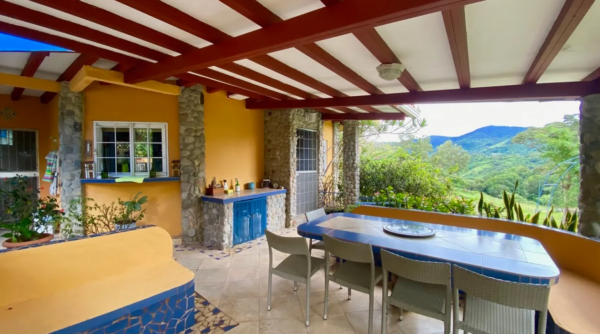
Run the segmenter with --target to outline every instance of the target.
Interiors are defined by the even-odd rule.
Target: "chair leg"
[[[326,320],[327,320],[328,307],[329,299],[329,280],[327,276],[325,279],[325,287],[324,304],[323,319]]]
[[[298,288],[297,282],[295,280],[294,282],[294,291],[296,292]]]
[[[402,321],[403,319],[403,309],[401,308],[399,308],[399,319],[397,320]]]
[[[306,285],[306,326],[309,326],[310,324],[310,300],[310,276],[307,280]]]
[[[382,298],[382,313],[381,318],[382,316],[381,327],[381,334],[385,334],[386,332],[386,328],[388,315],[389,307],[387,299],[387,273],[384,267],[383,273],[383,277],[384,277],[383,281]]]
[[[351,290],[352,289],[348,288],[348,300],[351,300]]]
[[[374,290],[371,290],[371,291],[369,295],[369,313],[368,330],[368,334],[372,334],[373,328],[373,312],[374,294]]]
[[[271,305],[272,287],[272,275],[270,271],[269,270],[268,283],[268,303],[267,308],[269,312],[271,309]]]

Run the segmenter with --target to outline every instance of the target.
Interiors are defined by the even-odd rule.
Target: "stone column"
[[[182,87],[179,99],[179,134],[181,162],[181,170],[182,230],[182,240],[184,244],[202,243],[203,239],[203,211],[200,197],[205,188],[206,181],[205,176],[205,145],[203,93],[201,84],[190,87]]]
[[[59,147],[60,169],[60,201],[62,208],[66,209],[72,200],[83,195],[81,182],[83,151],[83,131],[84,109],[84,95],[82,92],[76,93],[70,91],[69,82],[63,82],[61,88],[59,95]]]
[[[332,144],[332,170],[333,188],[333,192],[337,192],[338,188],[339,180],[339,172],[340,146],[340,124],[337,122],[332,122],[332,131],[333,135]]]
[[[583,98],[580,110],[580,183],[579,206],[580,216],[579,231],[582,235],[596,238],[600,238],[600,94],[587,96]]]
[[[344,205],[355,205],[359,198],[359,185],[360,181],[359,174],[359,122],[354,120],[343,121],[343,177],[344,199]]]

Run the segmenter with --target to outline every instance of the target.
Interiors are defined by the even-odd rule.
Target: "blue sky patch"
[[[70,50],[35,41],[30,40],[10,35],[0,33],[0,52],[12,52],[21,51],[25,52],[42,51],[65,52],[70,52]]]

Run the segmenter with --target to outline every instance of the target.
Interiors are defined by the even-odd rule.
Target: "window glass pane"
[[[148,165],[148,159],[146,158],[136,158],[135,161],[135,172],[138,173],[145,173],[149,172]]]
[[[119,142],[130,142],[130,129],[128,128],[117,128],[115,129],[116,133],[116,141]]]
[[[145,128],[139,129],[141,128],[136,128],[135,130],[134,128],[135,134],[135,141],[138,142],[147,142],[148,140],[148,130]]]
[[[163,159],[161,158],[151,158],[151,168],[154,168],[156,172],[163,172]]]
[[[145,143],[135,143],[135,157],[148,157],[149,155],[149,151],[148,153],[149,147],[149,145]]]
[[[105,170],[109,173],[115,173],[116,171],[116,159],[114,158],[100,158],[102,159],[98,159],[99,171],[100,172],[104,171]]]
[[[116,155],[116,147],[114,143],[100,143],[98,149],[98,156],[101,157],[115,157]]]
[[[161,144],[150,144],[150,157],[163,157],[163,145]]]
[[[154,128],[155,129],[148,129],[149,134],[149,138],[148,141],[151,142],[158,143],[162,143],[162,134],[163,130]]]
[[[100,141],[103,142],[115,142],[116,138],[115,137],[115,132],[113,127],[102,127],[100,130]]]
[[[129,173],[131,172],[130,165],[130,159],[117,158],[117,172],[120,173]]]
[[[117,147],[117,157],[130,157],[131,155],[130,144],[128,143],[118,143],[116,147]]]

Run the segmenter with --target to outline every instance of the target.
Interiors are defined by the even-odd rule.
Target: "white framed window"
[[[105,169],[110,177],[133,176],[148,176],[152,168],[156,171],[157,176],[168,176],[168,151],[167,134],[168,128],[167,123],[123,122],[114,122],[94,121],[94,141],[96,172],[98,176]]]

